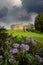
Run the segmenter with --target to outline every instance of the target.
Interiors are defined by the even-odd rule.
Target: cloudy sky
[[[25,24],[34,23],[34,21],[35,17],[39,14],[37,13],[43,12],[43,0],[0,0],[0,24],[1,26],[5,26],[6,28],[10,28],[10,25],[13,24],[19,24],[17,23],[21,24]]]

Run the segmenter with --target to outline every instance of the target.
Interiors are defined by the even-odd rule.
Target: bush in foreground
[[[37,46],[37,43],[36,40],[34,40],[33,38],[28,38],[28,39],[26,39],[26,43],[24,44],[24,43],[18,44],[18,43],[14,43],[10,45],[10,44],[6,43],[6,50],[3,47],[0,47],[0,65],[43,65],[43,55],[42,54],[43,52],[41,54],[41,51],[43,47],[41,45],[38,44],[38,46]],[[39,49],[41,50],[39,51]],[[41,48],[41,49],[40,48]]]
[[[6,33],[4,32],[4,29],[1,29],[2,32],[0,32],[0,34],[3,33],[1,38],[0,38],[2,40],[0,41],[1,44],[0,44],[0,65],[43,65],[43,45],[40,44],[38,44],[38,42],[32,38],[27,38],[27,39],[26,38],[22,36],[22,38],[21,38],[22,40],[21,41],[16,41],[17,40],[17,36],[15,38],[14,37],[12,38],[11,36],[6,35]],[[19,42],[19,43],[16,43]],[[2,42],[2,41],[4,41]],[[4,32],[4,33],[3,32]],[[3,37],[4,36],[4,37]]]

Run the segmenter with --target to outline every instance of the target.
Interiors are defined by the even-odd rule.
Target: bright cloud
[[[22,6],[22,1],[20,0],[11,0],[13,7],[14,5],[17,6]]]
[[[20,0],[0,0],[0,8],[4,7],[2,6],[8,6],[6,7],[11,8],[13,6],[17,6],[18,7],[22,6],[22,1]]]

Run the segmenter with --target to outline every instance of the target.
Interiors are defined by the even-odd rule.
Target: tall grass
[[[22,36],[26,37],[28,37],[26,38],[31,37],[35,39],[39,42],[43,44],[43,33],[39,33],[33,32],[27,32],[26,30],[26,32],[18,30],[13,31],[15,30],[10,30],[9,29],[8,34],[14,36],[12,37],[17,36],[18,36],[18,38]]]

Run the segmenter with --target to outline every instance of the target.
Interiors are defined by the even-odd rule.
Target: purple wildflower
[[[16,43],[14,44],[13,45],[14,48],[18,48],[19,46],[20,45]]]
[[[19,49],[15,48],[9,51],[12,53],[14,54],[19,52],[18,51],[18,50]]]
[[[0,48],[0,51],[5,50],[2,48]]]
[[[18,49],[14,48],[13,51],[13,53],[18,53]]]
[[[25,41],[28,43],[32,43],[33,45],[37,43],[36,42],[33,38],[29,38]]]
[[[9,57],[9,62],[12,61],[16,62],[16,60],[12,55],[10,59]]]
[[[2,54],[1,56],[0,54],[0,60],[4,59],[3,58]]]
[[[36,43],[34,39],[31,39],[31,43],[34,44]]]
[[[35,55],[36,59],[37,57],[38,62],[43,62],[43,60],[39,55]]]
[[[12,44],[12,42],[8,41],[5,42],[10,45]]]
[[[27,45],[25,45],[25,50],[28,51],[29,51],[29,46]]]
[[[12,53],[13,50],[12,49],[8,52]]]
[[[20,48],[24,48],[24,46],[26,45],[22,44],[21,43]]]
[[[27,38],[26,42],[29,43],[30,43],[31,39],[29,38]]]
[[[23,51],[29,51],[29,46],[24,44],[21,44],[20,47]]]

